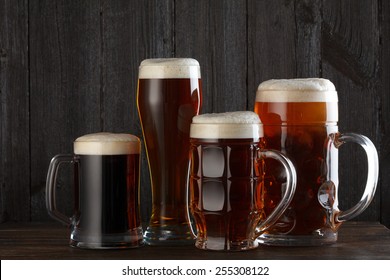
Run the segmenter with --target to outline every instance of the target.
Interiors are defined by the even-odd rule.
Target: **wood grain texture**
[[[28,221],[30,218],[30,162],[29,143],[30,139],[29,134],[29,94],[28,81],[29,77],[28,52],[28,1],[16,1],[0,0],[0,120],[1,124],[0,139],[0,223],[7,221]]]
[[[295,52],[296,64],[295,77],[303,78],[312,77],[321,77],[321,38],[322,16],[322,0],[305,0],[303,1],[294,1],[295,27],[296,28],[295,35]]]
[[[239,260],[245,259],[256,260],[288,260],[292,259],[305,260],[381,260],[390,260],[390,230],[377,223],[351,222],[342,226],[339,231],[339,238],[337,243],[329,246],[311,247],[283,247],[261,246],[256,249],[243,252],[233,252],[209,251],[197,249],[193,246],[180,246],[172,247],[166,246],[158,247],[146,246],[128,250],[85,250],[69,247],[69,231],[65,228],[58,225],[36,224],[0,225],[0,259],[42,259],[47,260],[56,259],[117,260],[130,260],[134,259],[141,260]]]
[[[30,106],[31,136],[31,200],[31,220],[44,220],[49,218],[46,212],[44,200],[46,174],[50,160],[55,154],[73,153],[73,142],[78,136],[89,133],[101,131],[102,114],[101,109],[101,71],[100,62],[102,58],[101,44],[102,40],[100,25],[100,7],[96,1],[86,1],[82,3],[75,1],[32,1],[30,5],[30,32],[29,36],[30,54]],[[72,169],[64,167],[58,185],[58,207],[71,214],[73,197],[71,183]]]
[[[139,63],[145,58],[154,57],[167,57],[171,56],[173,49],[172,37],[173,13],[172,1],[156,1],[152,3],[145,2],[141,4],[137,1],[106,1],[101,9],[102,17],[101,21],[102,29],[102,50],[103,54],[102,63],[102,96],[103,130],[110,131],[129,131],[139,135],[141,132],[136,105],[136,95]],[[154,15],[162,13],[166,17],[159,17]],[[147,15],[143,11],[151,12]]]
[[[381,208],[380,206],[381,222],[389,227],[390,227],[390,205],[389,201],[390,195],[390,129],[390,53],[390,1],[385,1],[381,0],[379,8],[380,24],[380,40],[381,50],[379,58],[380,76],[380,80],[377,87],[377,93],[380,104],[378,111],[380,115],[380,130],[379,134],[381,141],[379,146],[380,156],[380,169],[381,187],[379,191]]]
[[[270,79],[291,78],[296,77],[296,47],[295,40],[296,30],[294,10],[294,1],[277,0],[273,2],[249,0],[248,3],[248,99],[249,108],[254,108],[255,96],[258,85],[263,81]]]
[[[203,102],[202,111],[203,113],[247,110],[247,91],[246,80],[247,62],[246,53],[247,55],[246,5],[245,1],[222,1],[224,0],[212,1],[202,0],[200,1],[176,1],[175,34],[175,55],[181,57],[192,57],[198,60],[201,66],[203,89]]]

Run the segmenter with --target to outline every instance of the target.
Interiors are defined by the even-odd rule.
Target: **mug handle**
[[[328,144],[327,151],[333,146],[338,149],[342,144],[349,143],[355,143],[361,146],[364,150],[366,154],[367,158],[368,167],[367,174],[367,179],[366,183],[365,190],[359,202],[354,206],[349,209],[344,211],[340,211],[336,217],[336,222],[343,222],[351,219],[357,216],[363,212],[368,206],[371,202],[374,196],[376,189],[378,181],[379,171],[379,166],[377,150],[371,140],[365,136],[359,134],[351,133],[338,133],[340,132],[330,134],[330,140]]]
[[[287,175],[286,184],[282,184],[282,197],[279,203],[273,210],[266,219],[257,225],[255,235],[257,237],[270,227],[279,219],[290,204],[295,193],[297,181],[296,171],[292,162],[285,156],[281,153],[277,151],[271,150],[259,150],[259,158],[269,158],[274,159],[280,162],[283,166],[285,170]]]
[[[56,199],[55,190],[57,179],[58,172],[59,168],[62,163],[74,163],[74,155],[59,155],[53,157],[49,165],[46,183],[46,207],[50,216],[55,219],[68,226],[72,224],[72,218],[69,217],[58,211],[56,205]]]

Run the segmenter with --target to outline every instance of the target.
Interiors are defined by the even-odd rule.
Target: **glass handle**
[[[287,175],[286,184],[282,184],[282,197],[278,205],[274,209],[270,215],[263,221],[257,225],[256,230],[256,236],[260,235],[267,229],[273,225],[281,216],[290,204],[294,195],[296,189],[297,179],[296,171],[294,167],[292,162],[285,156],[278,151],[268,150],[259,150],[259,156],[265,158],[271,158],[276,160],[280,162],[283,166],[285,170]]]
[[[351,133],[337,133],[330,135],[334,146],[338,148],[345,143],[355,143],[361,146],[364,150],[366,154],[367,158],[368,167],[367,174],[367,179],[365,189],[363,194],[359,202],[354,206],[346,211],[342,211],[338,214],[337,219],[338,222],[343,222],[351,219],[357,216],[363,212],[368,206],[371,202],[374,196],[376,189],[378,180],[379,172],[379,166],[377,150],[371,140],[365,136],[359,134]]]
[[[57,177],[59,168],[62,163],[73,163],[74,159],[73,155],[56,155],[51,161],[49,166],[46,183],[46,207],[50,216],[55,219],[66,225],[70,225],[72,220],[72,219],[68,217],[62,213],[57,210],[56,203],[55,186],[56,188]]]
[[[192,237],[195,239],[197,236],[197,231],[195,227],[193,225],[192,221],[190,205],[191,201],[190,179],[191,165],[191,160],[189,160],[188,164],[188,168],[186,184],[186,213],[187,221],[191,231]]]

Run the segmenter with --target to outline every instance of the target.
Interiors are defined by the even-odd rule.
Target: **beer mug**
[[[352,133],[340,133],[337,126],[338,118],[338,97],[335,87],[329,80],[313,78],[312,79],[272,80],[261,83],[258,88],[256,96],[255,111],[260,117],[263,123],[266,148],[279,150],[289,158],[293,163],[297,172],[297,188],[291,205],[276,224],[259,237],[260,242],[271,245],[288,245],[297,246],[330,244],[337,241],[337,232],[340,224],[357,216],[368,207],[375,193],[378,177],[378,156],[374,145],[367,137]],[[346,143],[356,143],[363,147],[366,154],[368,166],[366,187],[360,201],[350,209],[343,211],[338,208],[338,149]],[[272,166],[271,172],[276,171],[265,179],[266,184],[265,207],[266,211],[271,211],[274,207],[273,203],[279,199],[278,184],[284,180],[277,174],[278,164],[274,162],[266,162]]]
[[[51,217],[71,227],[70,245],[74,247],[97,249],[137,247],[143,245],[143,239],[139,208],[139,176],[140,140],[135,136],[128,134],[95,133],[82,136],[74,140],[74,155],[58,155],[53,158],[49,166],[46,185],[46,206]],[[55,189],[59,168],[62,163],[70,163],[74,165],[75,199],[73,216],[69,218],[56,208],[56,200]]]
[[[196,225],[197,235],[195,246],[200,249],[217,250],[229,250],[236,251],[252,249],[258,246],[256,238],[279,218],[288,206],[293,196],[296,183],[296,176],[294,168],[291,162],[279,152],[263,149],[263,130],[258,116],[253,112],[230,112],[217,114],[205,114],[194,117],[190,132],[190,141],[191,145],[190,156],[191,161],[189,185],[190,189],[190,209]],[[286,176],[286,183],[281,186],[282,197],[279,203],[266,218],[264,211],[264,188],[263,181],[264,173],[268,170],[264,165],[264,158],[272,158],[278,160],[284,168]]]
[[[186,183],[189,167],[189,133],[192,117],[199,114],[202,97],[200,67],[196,60],[188,58],[173,58],[169,59],[148,59],[141,62],[139,69],[139,74],[137,98],[137,104],[146,148],[151,180],[152,194],[152,212],[149,224],[144,235],[145,242],[150,245],[180,245],[193,244],[194,240],[190,227],[187,209],[187,192]]]

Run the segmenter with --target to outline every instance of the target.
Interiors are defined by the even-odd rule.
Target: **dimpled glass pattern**
[[[253,241],[254,230],[261,217],[261,213],[263,204],[262,167],[261,161],[257,159],[258,143],[254,143],[252,139],[222,140],[217,140],[213,143],[191,139],[191,177],[191,210],[196,221],[198,233],[197,247],[219,250],[231,249],[235,247],[246,246]]]

